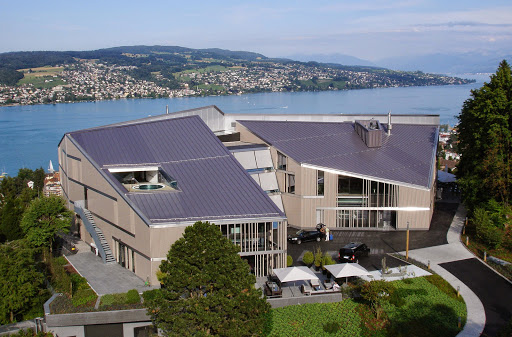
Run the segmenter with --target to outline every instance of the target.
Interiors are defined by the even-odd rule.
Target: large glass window
[[[288,174],[287,177],[288,177],[287,186],[287,192],[290,193],[295,193],[295,175],[293,174]]]
[[[278,158],[278,169],[282,170],[286,170],[287,168],[287,157],[283,154],[279,152],[277,152]]]
[[[319,196],[323,196],[324,194],[324,171],[317,171],[317,195]]]
[[[338,176],[338,194],[345,194],[362,195],[363,193],[363,180],[358,178],[342,176]]]

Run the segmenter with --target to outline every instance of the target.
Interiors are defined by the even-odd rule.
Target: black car
[[[340,262],[348,262],[350,263],[358,261],[359,257],[368,256],[370,252],[370,248],[366,244],[358,242],[353,242],[346,245],[339,250],[339,258]]]
[[[307,231],[303,230],[299,230],[295,235],[289,235],[288,237],[288,241],[292,243],[295,243],[300,244],[303,242],[311,241],[315,241],[319,242],[323,238],[324,238],[325,234],[317,230]]]

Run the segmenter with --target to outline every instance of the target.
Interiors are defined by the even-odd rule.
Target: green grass
[[[465,323],[466,309],[464,302],[452,297],[453,288],[447,289],[445,284],[435,278],[433,282],[441,286],[441,290],[425,278],[416,278],[392,282],[396,289],[395,297],[400,298],[391,301],[395,304],[387,303],[384,307],[384,319],[376,320],[374,315],[365,303],[350,298],[337,303],[298,305],[272,309],[266,329],[267,336],[370,336],[455,336],[459,331],[457,325],[459,315]]]
[[[63,67],[48,67],[42,67],[26,69],[20,69],[24,74],[24,78],[18,81],[18,85],[27,84],[31,84],[38,88],[51,88],[60,85],[65,85],[66,83],[59,77],[63,70]]]

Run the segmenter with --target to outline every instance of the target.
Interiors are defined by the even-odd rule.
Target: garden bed
[[[466,306],[461,297],[457,297],[455,290],[445,281],[437,275],[391,282],[396,287],[395,294],[390,301],[383,306],[384,313],[378,321],[373,312],[367,304],[361,300],[348,299],[337,303],[315,304],[306,304],[273,309],[270,315],[266,329],[266,336],[318,336],[322,335],[343,336],[455,336],[462,330],[458,328],[459,316],[463,327],[466,319]]]

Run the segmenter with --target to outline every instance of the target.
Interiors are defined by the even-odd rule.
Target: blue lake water
[[[225,96],[161,99],[125,99],[121,100],[47,105],[0,107],[0,172],[6,172],[10,175],[16,175],[19,168],[24,167],[34,169],[40,167],[47,168],[50,159],[57,170],[57,145],[65,132],[166,113],[165,108],[167,104],[171,112],[215,104],[225,113],[291,113],[302,114],[319,113],[323,114],[386,113],[390,110],[397,114],[439,114],[442,122],[455,125],[463,103],[470,95],[470,90],[481,87],[484,80],[488,81],[488,75],[476,77],[477,83],[457,86],[415,87],[372,89],[344,91],[283,93],[265,93],[236,96]]]

